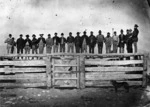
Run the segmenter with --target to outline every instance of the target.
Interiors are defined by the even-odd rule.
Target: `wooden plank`
[[[55,88],[72,88],[77,87],[77,85],[54,85]]]
[[[44,60],[26,60],[24,61],[0,61],[0,65],[3,66],[9,65],[20,66],[46,66],[46,64]]]
[[[77,80],[79,78],[67,78],[69,77],[65,78],[59,78],[61,77],[57,78],[55,76],[54,80]]]
[[[63,56],[61,55],[66,56],[108,56],[106,57],[111,56],[131,56],[140,55],[144,55],[144,53],[116,53],[118,54],[114,53],[104,54],[100,54],[86,53],[53,53],[49,54],[8,54],[0,55],[4,57],[8,57],[23,56],[40,56],[44,57],[49,56],[61,56],[59,55]]]
[[[17,83],[19,84],[13,83],[0,83],[0,87],[13,88],[22,88],[27,87],[25,88],[29,88],[33,87],[31,88],[38,87],[45,87],[46,85],[47,84],[43,82],[41,83]]]
[[[144,66],[143,67],[144,71],[143,72],[143,76],[142,87],[146,87],[147,83],[147,77],[146,79],[147,72],[148,62],[147,64],[148,56],[149,55],[145,54],[143,60],[144,60],[143,64]]]
[[[0,73],[4,72],[9,73],[25,73],[36,72],[40,72],[38,73],[43,72],[47,71],[46,70],[46,68],[43,68],[36,67],[32,68],[0,68]]]
[[[81,89],[85,88],[85,57],[84,56],[80,56],[80,87]]]
[[[110,72],[106,73],[104,72],[102,73],[86,73],[85,77],[87,81],[88,80],[122,80],[126,79],[124,80],[129,79],[136,79],[144,77],[140,74],[125,74],[122,72]]]
[[[86,81],[85,85],[86,83],[86,86],[97,86],[101,87],[106,86],[114,86],[109,82],[111,81]],[[126,81],[129,85],[130,86],[141,86],[142,85],[142,81]]]
[[[127,60],[113,61],[94,61],[96,60],[91,61],[85,60],[85,65],[124,65],[137,64],[143,64],[143,60]]]
[[[72,66],[73,67],[77,67],[77,65],[75,64],[55,64],[52,66],[59,67],[68,67]]]
[[[104,72],[102,71],[107,72],[108,70],[108,72],[112,71],[116,71],[116,72],[120,71],[121,72],[134,71],[143,71],[143,67],[124,67],[118,66],[116,67],[87,67],[86,66],[85,71],[97,71]]]
[[[33,73],[23,74],[25,73],[21,74],[9,75],[0,75],[0,80],[6,80],[19,79],[33,79],[46,78],[46,73]]]
[[[50,57],[46,59],[46,72],[47,82],[47,86],[49,89],[52,85],[52,84],[51,81],[52,83],[51,76],[51,71],[52,73],[51,69],[52,71],[51,66],[51,55]]]

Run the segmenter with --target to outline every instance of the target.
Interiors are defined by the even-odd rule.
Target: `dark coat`
[[[82,46],[81,42],[82,44],[81,37],[80,36],[76,36],[75,39],[74,43],[75,41],[75,46],[80,46],[81,47]]]
[[[18,38],[16,44],[18,49],[19,48],[24,48],[25,44],[25,40],[22,38]]]
[[[138,42],[138,38],[139,30],[138,29],[134,29],[132,37],[133,38],[133,42]]]
[[[59,45],[60,41],[60,38],[58,36],[54,36],[53,39],[53,45],[55,40],[56,40],[56,45]]]
[[[118,47],[123,47],[124,49],[124,45],[126,42],[126,36],[123,34],[122,38],[120,33],[119,38],[119,42]]]
[[[73,36],[69,36],[68,38],[67,36],[67,43],[74,43],[74,37]]]
[[[93,35],[92,35],[88,37],[90,38],[88,40],[89,46],[95,47],[96,43],[96,37]]]
[[[30,39],[26,39],[24,40],[25,46],[28,41],[30,47],[32,48],[32,41]]]
[[[89,42],[88,44],[89,40],[87,35],[83,35],[81,38],[81,45],[82,43],[83,45],[84,37],[88,46]]]
[[[38,38],[37,43],[38,45],[41,39],[42,39],[42,40],[45,45],[46,41],[45,38]]]
[[[63,45],[67,42],[66,38],[64,36],[63,39],[64,43],[62,44],[61,43],[62,37],[60,37],[60,41],[59,41],[61,45]]]

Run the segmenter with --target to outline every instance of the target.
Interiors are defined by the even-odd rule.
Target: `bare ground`
[[[88,88],[80,90],[81,89],[40,89],[34,88],[22,89],[18,88],[14,89],[1,89],[0,92],[0,107],[143,107],[148,101],[142,99],[143,91],[144,93],[143,88],[138,88],[133,87],[135,88],[131,88],[129,93],[126,93],[124,89],[119,89],[119,93],[115,93],[113,88]]]

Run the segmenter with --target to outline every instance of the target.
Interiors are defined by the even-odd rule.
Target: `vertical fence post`
[[[52,86],[51,79],[51,56],[47,56],[46,61],[46,78],[47,88],[50,88]]]
[[[147,62],[148,58],[148,54],[144,54],[143,61],[143,76],[142,87],[145,87],[147,84],[147,78],[146,77],[147,73],[147,69],[148,63],[147,64],[148,60]]]
[[[77,56],[77,88],[80,88],[80,77],[79,73],[80,69],[80,58],[81,57]]]
[[[85,56],[81,55],[80,58],[80,87],[81,89],[85,88]]]

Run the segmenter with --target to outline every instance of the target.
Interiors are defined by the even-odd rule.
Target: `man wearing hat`
[[[90,32],[89,41],[89,53],[94,53],[94,49],[96,45],[96,38],[93,34],[93,31]]]
[[[137,53],[137,48],[138,36],[139,32],[138,27],[140,27],[136,24],[135,23],[134,28],[133,35],[132,36],[134,49],[134,52]]]
[[[29,35],[26,35],[25,44],[25,48],[24,46],[25,52],[25,54],[30,54],[30,50],[32,47],[32,43],[30,39],[29,40]]]
[[[60,52],[63,52],[64,54],[65,50],[65,45],[67,41],[65,37],[64,38],[64,33],[61,33],[60,42]]]
[[[113,45],[113,53],[117,53],[118,47],[118,43],[119,41],[118,36],[116,31],[112,32],[114,33],[112,37]]]
[[[124,39],[126,39],[122,29],[121,30],[120,32],[122,33],[119,35],[119,45],[118,43],[119,51],[120,53],[124,53],[124,48],[125,42],[126,40]]]
[[[32,54],[37,54],[38,52],[37,51],[38,47],[37,43],[37,39],[35,34],[33,34],[32,37],[33,37],[32,40]]]
[[[105,41],[104,35],[103,35],[101,30],[99,30],[99,32],[97,33],[99,33],[96,38],[97,39],[98,49],[98,53],[101,54],[102,54],[103,47],[104,39]]]
[[[60,39],[57,35],[57,33],[54,33],[53,42],[53,52],[56,53],[58,52],[58,50]]]
[[[37,42],[39,47],[39,54],[43,54],[44,49],[45,45],[46,42],[44,37],[42,36],[45,34],[40,34],[40,37],[39,37]]]
[[[81,45],[82,47],[81,42],[80,32],[77,32],[77,36],[75,38],[75,45],[76,53],[81,53]]]
[[[10,33],[9,36],[5,41],[6,44],[7,42],[7,53],[10,54],[11,53],[12,41],[12,35]]]
[[[112,39],[110,36],[110,33],[108,32],[106,37],[105,40],[106,49],[106,53],[110,53],[111,51]]]
[[[86,33],[86,31],[84,31],[82,36],[81,39],[82,43],[81,41],[82,45],[82,53],[85,53],[83,52],[87,53],[87,45],[89,44],[88,41],[88,37]]]
[[[23,54],[23,50],[25,45],[25,42],[23,38],[22,39],[23,35],[21,34],[20,33],[20,38],[18,38],[16,43],[17,47],[17,53],[20,54],[20,53]]]
[[[52,49],[53,43],[53,39],[51,38],[51,34],[48,34],[48,38],[46,40],[46,53],[50,54]]]
[[[74,51],[74,37],[72,36],[72,32],[70,32],[68,37],[67,38],[68,50],[68,54],[71,50],[72,54]]]

